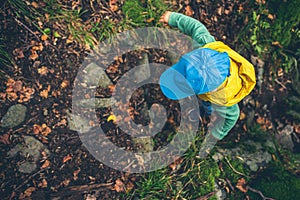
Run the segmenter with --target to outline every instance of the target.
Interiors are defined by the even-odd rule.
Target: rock
[[[231,149],[218,149],[218,152],[217,152],[211,157],[216,161],[222,160],[224,156],[228,157],[232,157],[234,159],[238,157],[241,160],[249,167],[251,171],[257,171],[259,168],[264,166],[272,160],[272,157],[270,153],[269,153],[265,150],[264,149],[262,144],[254,141],[248,141],[245,145],[249,145],[253,146],[254,149],[255,147],[255,153],[243,150],[239,147]]]
[[[37,163],[41,156],[41,152],[45,152],[48,157],[50,155],[50,151],[38,140],[31,136],[25,136],[24,139],[24,144],[18,144],[7,153],[8,157],[13,157],[17,155],[19,153],[22,157],[26,158],[30,157],[30,161],[26,160],[17,167],[19,167],[19,171],[23,173],[29,173],[33,172],[36,168],[37,166],[36,161]]]
[[[221,153],[217,152],[212,156],[212,157],[215,162],[217,162],[223,159],[224,157]]]
[[[137,138],[133,138],[133,142],[135,146],[138,153],[145,153],[152,152],[154,148],[154,142],[152,137],[135,137]]]
[[[142,61],[141,59],[138,63],[138,66],[135,67],[134,72],[134,80],[138,83],[139,83],[146,80],[150,78],[151,75],[150,70],[148,55],[149,54],[145,53],[142,56]]]
[[[214,185],[216,192],[215,196],[217,199],[218,200],[225,200],[226,198],[226,192],[219,187],[217,183],[214,184]]]
[[[89,120],[85,118],[82,116],[76,115],[67,111],[68,121],[68,126],[70,130],[79,131],[77,132],[83,133],[88,132],[91,128],[90,123],[89,125]]]
[[[1,120],[1,127],[8,128],[12,128],[17,126],[21,124],[24,120],[26,116],[27,108],[27,107],[21,104],[17,104],[10,107],[7,112]]]
[[[111,81],[104,70],[105,69],[103,69],[94,63],[92,63],[85,67],[84,72],[86,73],[83,78],[83,81],[89,86],[98,86],[102,88],[106,88],[110,85],[112,85],[112,83]]]
[[[282,129],[284,130],[280,131],[280,134],[289,135],[291,135],[293,133],[294,127],[291,125],[287,125]]]
[[[27,162],[22,163],[18,166],[19,172],[23,173],[27,173],[29,174],[33,172],[36,168],[37,167],[36,163],[32,162],[25,161]]]
[[[115,98],[111,97],[112,98],[95,98],[85,99],[77,100],[73,102],[73,105],[75,105],[79,107],[86,108],[106,108],[111,106],[115,104],[116,102]]]

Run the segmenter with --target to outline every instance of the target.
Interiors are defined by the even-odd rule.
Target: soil
[[[29,100],[22,100],[18,91],[19,98],[10,99],[6,96],[1,98],[0,112],[2,117],[10,106],[20,102],[27,107],[28,111],[25,121],[17,127],[9,129],[1,129],[1,135],[9,134],[9,143],[0,143],[0,170],[1,184],[0,189],[1,199],[14,199],[25,198],[27,194],[33,199],[46,199],[50,197],[55,199],[83,199],[93,194],[101,199],[121,199],[122,192],[117,191],[115,184],[120,180],[126,185],[135,182],[140,176],[114,170],[95,159],[82,144],[77,132],[69,129],[66,121],[67,117],[67,112],[72,106],[72,95],[73,83],[78,70],[87,54],[86,49],[77,42],[68,43],[66,38],[54,38],[44,41],[40,39],[41,34],[37,31],[34,35],[15,20],[15,15],[9,7],[0,12],[0,37],[5,39],[5,49],[13,58],[16,66],[1,66],[1,70],[6,77],[0,81],[1,94],[6,92],[8,78],[22,81],[22,87],[32,88],[34,92]],[[178,1],[174,7],[180,8],[179,12],[185,12],[189,5],[194,12],[193,17],[202,21],[216,38],[237,49],[236,41],[238,31],[245,25],[237,13],[241,5],[247,10],[247,2],[217,0],[213,2],[209,1]],[[273,122],[277,119],[286,123],[292,123],[287,119],[282,119],[278,107],[290,90],[277,85],[265,86],[259,94],[257,87],[251,96],[256,102],[253,108],[256,112],[254,120],[263,117]],[[32,174],[26,174],[19,172],[17,166],[25,160],[31,158],[21,157],[8,158],[6,154],[12,148],[21,141],[22,136],[30,135],[41,141],[50,150],[50,156],[41,158],[38,164],[38,168]],[[110,114],[110,109],[96,109],[98,121],[92,123],[99,123],[106,134],[114,143],[127,149],[132,149],[133,145],[129,136],[122,132],[112,121],[106,122],[107,118]],[[148,108],[155,103],[162,103],[171,110],[175,110],[179,103],[167,101],[156,84],[147,88],[140,88],[132,98],[132,106],[145,101]],[[170,120],[165,126],[166,134],[157,139],[156,149],[166,144],[169,131],[177,125],[178,112],[169,113],[169,117],[176,120]],[[129,70],[123,67],[126,65],[119,65],[117,70],[107,71],[108,75],[115,84],[119,78]],[[89,10],[82,17],[83,21],[89,19],[93,13],[88,1],[82,0],[83,8]],[[140,52],[130,52],[126,57],[133,66],[139,60]],[[170,64],[166,57],[162,62],[151,50],[145,50],[150,54],[149,61]],[[143,118],[143,112],[137,108],[135,119],[138,123],[145,124],[150,123]],[[35,133],[34,126],[40,126],[44,124],[52,130],[49,134],[43,134],[43,131]],[[111,96],[111,90],[98,88],[96,97],[107,97]],[[245,131],[245,120],[240,120],[232,133]],[[32,47],[42,45],[42,49],[37,50],[38,58],[32,60]],[[22,18],[22,22],[31,30],[36,31],[36,27]],[[248,116],[248,105],[240,104],[241,110]],[[150,94],[147,100],[141,95],[147,89]],[[44,65],[47,69],[45,76],[39,71]],[[120,12],[111,12],[110,17],[120,16]],[[103,5],[110,9],[107,2],[103,0]],[[267,110],[260,109],[267,104]],[[251,51],[248,55],[243,55],[250,59]],[[165,56],[165,52],[160,52],[161,55]],[[43,95],[43,90],[48,95]],[[236,134],[233,138],[239,137]]]

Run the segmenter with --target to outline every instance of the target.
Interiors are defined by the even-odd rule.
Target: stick
[[[20,25],[22,26],[26,29],[38,39],[39,42],[40,40],[40,38],[27,26],[19,20],[18,19],[14,17],[15,21]]]
[[[216,191],[212,191],[214,192],[211,192],[207,194],[196,199],[197,200],[207,200],[211,197],[216,194]]]
[[[248,176],[243,173],[240,172],[235,169],[234,168],[231,164],[227,158],[226,156],[225,159],[228,164],[233,171],[238,174],[243,176],[248,177]]]
[[[275,199],[267,197],[264,196],[261,191],[255,189],[248,186],[246,188],[251,191],[258,194],[262,197],[263,200],[275,200]]]
[[[86,191],[95,190],[102,191],[114,188],[112,187],[113,183],[98,183],[100,184],[85,185],[71,186],[64,189],[63,190],[53,194],[51,194],[51,197],[65,197],[71,195],[73,195],[77,193],[81,193]]]

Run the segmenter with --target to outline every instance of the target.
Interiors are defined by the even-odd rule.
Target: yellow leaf
[[[107,119],[108,122],[111,121],[115,122],[116,120],[116,116],[114,115],[110,115]]]

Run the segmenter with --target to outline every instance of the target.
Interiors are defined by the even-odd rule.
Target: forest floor
[[[47,20],[37,20],[42,31],[49,27],[50,33],[46,36],[25,18],[17,16],[11,7],[4,7],[0,13],[0,38],[3,38],[5,49],[12,57],[14,64],[10,66],[1,66],[0,99],[0,116],[3,117],[13,105],[20,104],[26,106],[26,110],[14,115],[25,115],[23,121],[15,126],[1,127],[0,132],[0,175],[1,183],[0,187],[1,199],[123,199],[126,192],[134,191],[138,186],[136,182],[140,181],[143,174],[132,174],[116,170],[98,161],[87,149],[83,144],[77,131],[69,129],[69,113],[72,109],[73,90],[75,86],[74,81],[81,66],[91,48],[83,44],[65,30],[64,19],[47,19],[47,11],[43,14]],[[285,100],[293,91],[289,78],[281,75],[272,81],[269,74],[264,74],[262,87],[258,87],[240,104],[241,114],[240,119],[235,127],[225,139],[219,143],[221,147],[235,146],[252,131],[265,132],[271,135],[283,130],[288,126],[293,128],[292,143],[293,147],[290,151],[296,153],[300,151],[299,144],[300,126],[282,112],[287,109]],[[191,16],[203,22],[216,39],[220,40],[239,51],[238,32],[248,23],[241,20],[238,14],[241,9],[249,9],[245,1],[216,1],[179,1],[168,1],[172,9]],[[75,3],[67,3],[61,2],[66,8],[86,10],[80,17],[80,21],[71,21],[71,23],[79,23],[87,26],[98,21],[100,25],[104,19],[110,19],[116,23],[120,22],[124,15],[121,8],[123,2],[91,1],[82,0]],[[165,51],[149,49],[144,49],[120,56],[123,60],[117,60],[104,71],[114,85],[126,73],[141,60],[141,55],[146,52],[150,63],[154,62],[170,66],[170,62]],[[98,121],[89,121],[90,125],[100,124],[106,135],[114,142],[127,149],[131,149],[134,145],[129,136],[121,132],[113,121],[107,121],[111,113],[110,108],[101,108],[96,110]],[[176,107],[176,103],[166,99],[156,85],[147,89],[149,98],[145,99],[141,94],[145,92],[144,89],[137,90],[132,99],[132,104],[137,105],[160,103],[167,106]],[[97,88],[94,94],[95,90],[86,90],[85,97],[109,98],[114,88],[111,84],[108,88]],[[25,146],[32,145],[41,147],[38,151],[24,153],[21,146],[25,141]],[[47,6],[41,1],[37,3],[30,2],[28,6],[41,10]],[[253,62],[261,61],[252,51],[244,56]],[[165,145],[167,135],[157,138],[156,148]],[[141,119],[141,108],[136,108],[136,120],[142,123],[148,123]],[[24,163],[32,163],[31,169],[26,168],[20,171],[20,166],[24,167]],[[166,131],[176,122],[169,120],[165,127]],[[271,155],[274,161],[283,158],[275,153]],[[300,175],[300,171],[293,169],[296,174]],[[79,32],[79,39],[85,38]],[[268,61],[264,61],[265,67],[269,65]],[[238,192],[245,193],[242,189],[238,188]],[[151,19],[146,26],[151,26]],[[171,170],[175,165],[170,165]],[[173,173],[180,173],[180,170]],[[201,199],[210,198],[207,196]]]

